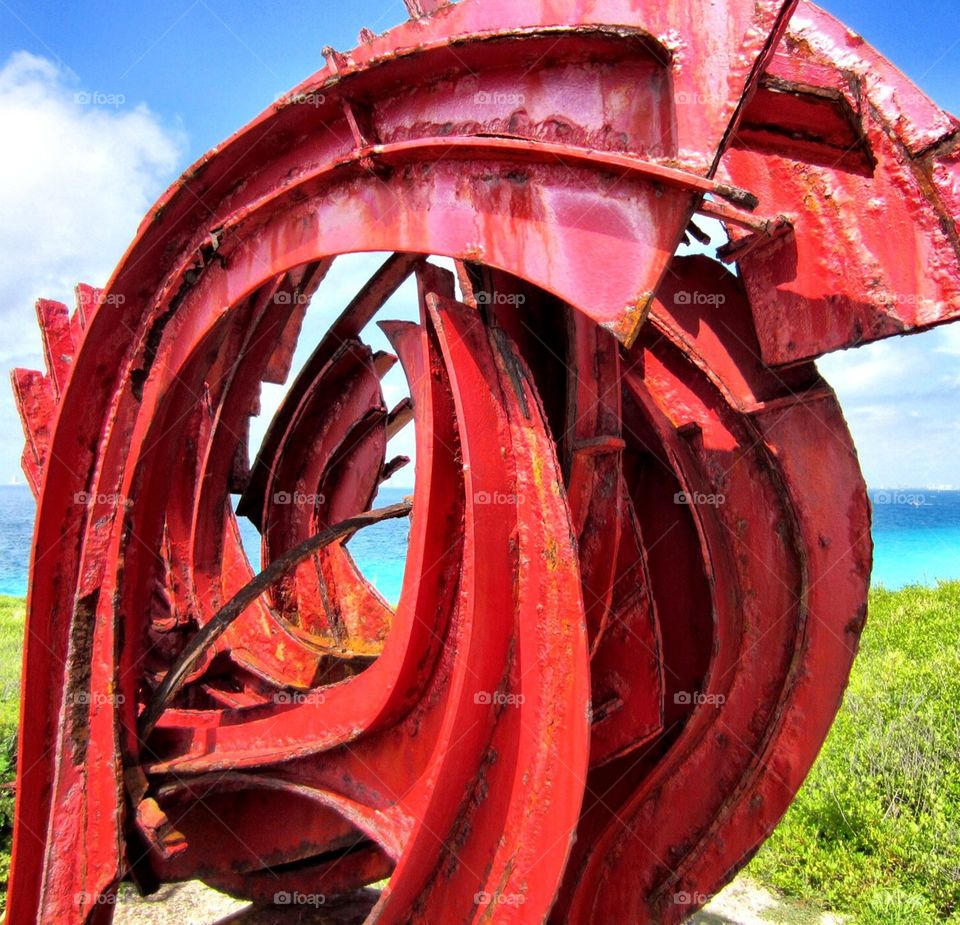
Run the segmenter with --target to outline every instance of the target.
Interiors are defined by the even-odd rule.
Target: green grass
[[[960,925],[960,581],[931,588],[914,587],[895,592],[874,589],[870,598],[870,615],[843,708],[814,769],[783,822],[746,871],[755,880],[782,893],[848,915],[855,925],[931,925],[944,922]],[[25,603],[0,596],[0,784],[13,778]],[[12,793],[0,790],[0,893],[7,879],[12,815]]]
[[[0,596],[0,785],[5,784],[16,776],[16,736],[18,720],[21,666],[25,619],[25,602],[20,599]],[[2,788],[0,792],[0,909],[4,904],[5,891],[9,870],[14,795],[12,789]]]
[[[870,616],[843,707],[815,767],[781,825],[748,868],[748,874],[790,896],[817,898],[834,911],[848,914],[857,925],[960,923],[960,583],[943,583],[935,588],[912,587],[896,592],[875,589],[870,596]]]

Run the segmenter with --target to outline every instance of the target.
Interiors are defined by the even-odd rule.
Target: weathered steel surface
[[[731,248],[746,282],[764,359],[773,365],[813,359],[827,351],[927,328],[960,317],[960,238],[956,221],[960,208],[960,122],[937,107],[861,39],[811,3],[801,0],[780,49],[770,62],[758,92],[746,109],[739,131],[721,166],[721,173],[757,194],[766,213],[786,215],[792,230],[769,242],[739,254],[737,239]]]
[[[152,210],[104,291],[79,286],[77,310],[39,301],[47,374],[18,369],[12,378],[27,437],[22,466],[38,498],[26,653],[9,923],[109,923],[117,884],[126,877],[148,892],[160,883],[198,877],[237,896],[323,905],[327,922],[677,923],[727,881],[778,821],[809,769],[838,707],[863,623],[871,554],[867,497],[838,403],[811,361],[825,352],[950,321],[960,312],[960,128],[867,46],[805,0],[600,0],[579,4],[537,0],[408,0],[411,21],[344,54],[327,49],[325,67],[188,171]],[[407,562],[400,602],[392,608],[357,569],[343,537],[385,515],[372,509],[378,486],[406,461],[387,458],[388,440],[412,421],[417,451]],[[376,251],[387,255],[298,373],[251,462],[246,441],[263,382],[286,382],[305,313],[338,254]],[[726,223],[736,275],[712,258],[675,256],[697,212]],[[417,278],[418,323],[382,319],[383,306],[409,276]],[[261,531],[264,572],[256,577],[239,540],[238,515]],[[380,379],[399,360],[411,397],[388,409]],[[377,319],[397,355],[373,352],[363,337]],[[454,258],[455,275],[429,258]]]

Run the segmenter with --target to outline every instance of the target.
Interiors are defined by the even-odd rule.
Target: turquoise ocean
[[[911,584],[931,584],[941,579],[960,579],[960,491],[934,491],[923,489],[877,490],[870,491],[873,504],[875,553],[873,584],[895,589]],[[22,596],[26,593],[35,506],[31,493],[25,486],[0,486],[0,594]],[[350,541],[349,548],[364,573],[380,590],[388,600],[396,601],[401,587],[409,529],[406,519],[383,522],[364,530]],[[241,530],[252,562],[259,563],[259,536],[251,525],[242,519]],[[411,488],[386,488],[381,490],[377,505],[395,503],[411,492]]]

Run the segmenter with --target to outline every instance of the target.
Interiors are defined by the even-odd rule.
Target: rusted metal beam
[[[281,891],[321,897],[329,922],[678,923],[724,883],[771,831],[801,784],[835,716],[863,624],[871,551],[866,491],[837,401],[811,361],[828,351],[953,320],[960,312],[958,122],[925,99],[878,55],[805,0],[611,0],[565,5],[549,0],[408,0],[411,20],[347,53],[326,49],[324,67],[192,168],[155,206],[104,291],[81,285],[73,314],[57,302],[38,302],[47,372],[14,371],[13,384],[26,435],[23,467],[38,501],[24,673],[14,848],[7,921],[16,925],[107,925],[122,879],[145,889],[191,877],[262,903]],[[263,384],[287,381],[306,312],[339,254],[387,253],[293,379],[251,464],[246,443]],[[411,513],[403,586],[395,607],[363,576],[346,542],[353,529]],[[380,487],[409,460],[386,457],[388,441],[412,421],[416,448],[413,502],[371,510]],[[715,258],[675,256],[696,214],[723,221],[732,240]],[[417,323],[379,317],[410,275],[417,279]],[[411,396],[387,411],[380,380],[399,359]],[[241,541],[237,514],[260,530],[262,567],[256,575]],[[373,350],[365,334],[376,320],[396,353]],[[455,275],[429,257],[453,258]]]
[[[140,726],[140,734],[146,740],[164,709],[178,691],[204,651],[215,642],[248,606],[292,568],[322,548],[367,526],[390,519],[408,515],[413,507],[411,503],[405,502],[351,517],[302,542],[275,559],[217,612],[191,640],[178,656],[177,660],[171,667],[143,715]]]

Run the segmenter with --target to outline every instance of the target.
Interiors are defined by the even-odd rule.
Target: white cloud
[[[960,356],[960,323],[958,323],[944,328],[941,333],[940,340],[937,347],[938,352],[945,354],[956,356]]]
[[[145,106],[83,89],[54,62],[19,51],[0,66],[0,119],[5,135],[0,162],[0,367],[42,365],[33,304],[39,295],[72,303],[75,282],[104,283],[135,233],[143,214],[184,165],[186,144],[182,128],[166,125]],[[888,341],[825,358],[819,364],[826,378],[836,387],[856,441],[868,483],[876,485],[960,484],[960,466],[956,449],[960,426],[957,402],[960,324],[918,336]],[[297,356],[303,361],[331,321],[381,260],[382,255],[356,255],[338,260],[309,312]],[[0,383],[0,481],[7,482],[18,472],[22,438],[15,408],[5,383]],[[415,317],[415,294],[408,284],[381,313],[381,317]],[[263,414],[252,428],[258,437],[284,391],[281,387],[265,388]],[[402,372],[395,368],[383,382],[389,405],[405,393]],[[391,444],[390,452],[412,455],[414,435],[409,427]],[[410,484],[412,466],[396,476],[395,483]],[[389,349],[383,339],[374,334],[369,340],[377,349]]]
[[[253,458],[272,417],[292,382],[331,324],[389,255],[384,253],[344,254],[336,259],[313,299],[306,315],[294,356],[291,374],[286,385],[264,384],[261,390],[261,414],[250,422],[250,453]],[[385,319],[417,321],[419,316],[415,279],[411,276],[384,305],[370,324],[361,332],[361,339],[373,349],[393,352],[392,346],[377,326],[377,322]],[[386,459],[399,455],[410,457],[411,463],[397,472],[387,485],[391,487],[407,487],[413,484],[415,458],[415,432],[411,422],[389,442]],[[393,408],[409,391],[401,365],[397,362],[382,380],[384,400],[388,408]],[[445,258],[433,258],[434,263],[453,271],[453,262]]]
[[[887,340],[865,348],[837,354],[824,359],[820,364],[821,370],[828,378],[835,389],[847,396],[870,395],[879,387],[898,377],[903,369],[905,358],[905,350],[897,350],[897,346]]]
[[[854,350],[829,355],[817,363],[822,374],[836,390],[857,447],[859,458],[868,484],[875,487],[916,487],[960,485],[960,458],[956,450],[960,426],[960,410],[956,354],[960,354],[960,327],[949,326],[921,334],[886,340]]]
[[[180,126],[168,127],[144,105],[132,105],[121,97],[86,91],[52,61],[17,51],[0,68],[0,123],[4,128],[4,143],[0,151],[0,326],[0,365],[6,370],[14,366],[39,367],[42,361],[33,304],[38,297],[55,298],[73,306],[73,286],[80,281],[103,286],[150,206],[182,167],[186,139]],[[20,428],[12,402],[0,401],[0,480],[6,482],[19,472]]]

